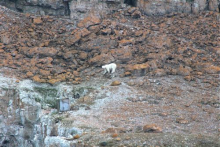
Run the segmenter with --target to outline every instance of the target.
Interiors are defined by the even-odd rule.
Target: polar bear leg
[[[109,67],[106,67],[107,73],[110,73],[110,71]]]
[[[113,64],[111,67],[111,73],[114,73],[116,69],[116,64]]]
[[[113,67],[112,66],[111,73],[114,73],[115,72],[115,68]]]
[[[106,68],[104,68],[104,70],[103,74],[105,75],[107,72]]]

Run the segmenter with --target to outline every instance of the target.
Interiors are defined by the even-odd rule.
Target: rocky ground
[[[169,76],[157,78],[153,77],[123,78],[116,78],[109,80],[98,78],[93,79],[87,83],[89,85],[95,88],[85,96],[77,100],[72,106],[72,111],[62,114],[63,117],[61,121],[63,125],[76,126],[82,130],[82,132],[77,139],[78,143],[87,146],[172,146],[219,146],[220,141],[219,138],[220,133],[219,130],[220,125],[219,121],[219,87],[210,89],[211,88],[206,88],[206,84],[200,81],[194,82],[187,82],[179,76]],[[55,128],[59,127],[58,123]],[[55,134],[59,134],[55,130]],[[115,82],[120,80],[120,83]],[[77,140],[72,137],[72,140]]]
[[[76,100],[70,111],[64,114],[56,114],[54,117],[59,119],[54,124],[54,130],[51,136],[60,136],[56,129],[57,125],[70,125],[79,128],[83,131],[75,136],[65,136],[65,141],[72,141],[78,145],[93,146],[190,146],[219,146],[220,125],[220,97],[219,88],[220,80],[219,76],[220,70],[220,13],[206,11],[196,14],[172,13],[168,15],[155,17],[145,16],[136,8],[124,8],[102,18],[95,16],[88,17],[76,24],[68,19],[63,19],[50,16],[38,16],[27,14],[16,13],[4,7],[0,7],[0,68],[3,75],[17,78],[17,83],[26,79],[30,79],[37,83],[48,83],[54,86],[64,81],[69,84],[90,86],[94,89]],[[102,76],[101,65],[114,62],[118,65],[116,76],[112,79]],[[50,115],[49,109],[41,112]],[[59,144],[48,144],[48,146],[59,146]],[[113,81],[116,81],[114,86],[110,86]]]

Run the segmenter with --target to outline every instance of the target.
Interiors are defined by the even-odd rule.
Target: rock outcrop
[[[87,17],[91,14],[99,17],[103,17],[107,14],[111,14],[113,12],[118,11],[126,6],[137,7],[146,15],[163,15],[175,12],[188,13],[198,13],[206,10],[218,12],[220,11],[220,0],[146,0],[124,0],[126,1],[120,0],[105,0],[101,1],[95,0],[49,0],[17,0],[13,1],[9,0],[0,1],[0,5],[3,5],[15,10],[26,13],[31,13],[41,15],[67,16],[76,21],[82,20],[83,18]],[[133,13],[133,17],[140,14]]]
[[[8,0],[4,0],[0,2],[0,5],[3,5],[8,7],[12,9],[20,12],[37,14],[38,15],[53,15],[60,16],[69,15],[70,12],[69,11],[68,2],[70,1],[66,0],[13,0],[15,1]]]
[[[137,2],[137,6],[145,12],[145,14],[150,15],[162,15],[174,12],[193,13],[198,13],[202,11],[207,10],[219,12],[220,1],[218,0],[147,0],[149,1],[142,0],[138,0]]]

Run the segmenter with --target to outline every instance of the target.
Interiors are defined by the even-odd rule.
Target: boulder
[[[114,81],[109,85],[112,86],[116,86],[121,85],[121,82],[119,81]]]
[[[162,128],[155,124],[148,124],[143,127],[143,131],[146,133],[161,133],[162,132]]]

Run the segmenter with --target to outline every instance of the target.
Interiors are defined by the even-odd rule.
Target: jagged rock
[[[68,37],[65,41],[68,46],[70,46],[76,43],[81,39],[82,35],[81,31],[79,31],[73,34],[75,35],[73,36]]]
[[[146,75],[146,73],[149,69],[150,67],[148,63],[145,63],[141,64],[129,65],[126,67],[126,71],[129,71],[137,75],[143,75],[141,76]]]
[[[84,37],[90,34],[92,32],[89,31],[85,28],[84,27],[81,31],[82,38],[83,37]]]
[[[128,45],[132,45],[133,44],[133,40],[129,39],[130,40],[124,39],[119,41],[119,45],[124,46]]]
[[[83,28],[81,27],[85,28],[83,27],[88,28],[90,28],[88,27],[93,26],[101,23],[101,21],[98,17],[91,15],[93,16],[89,16],[85,18],[81,21],[78,23],[78,27]]]
[[[37,55],[49,57],[55,56],[57,53],[57,49],[53,48],[45,47],[36,47],[30,48],[26,47],[23,47],[19,48],[19,51],[23,53],[24,54],[29,57],[34,57],[32,56]]]
[[[109,28],[101,30],[101,33],[104,35],[108,35],[112,33],[112,32],[111,28]]]
[[[41,79],[39,75],[35,75],[32,79],[33,79],[33,81],[40,83],[45,83],[47,81],[45,79]]]
[[[132,16],[131,14],[132,18],[136,18],[137,19],[141,17],[142,15],[142,13],[140,11],[136,10],[133,14],[132,12]]]

